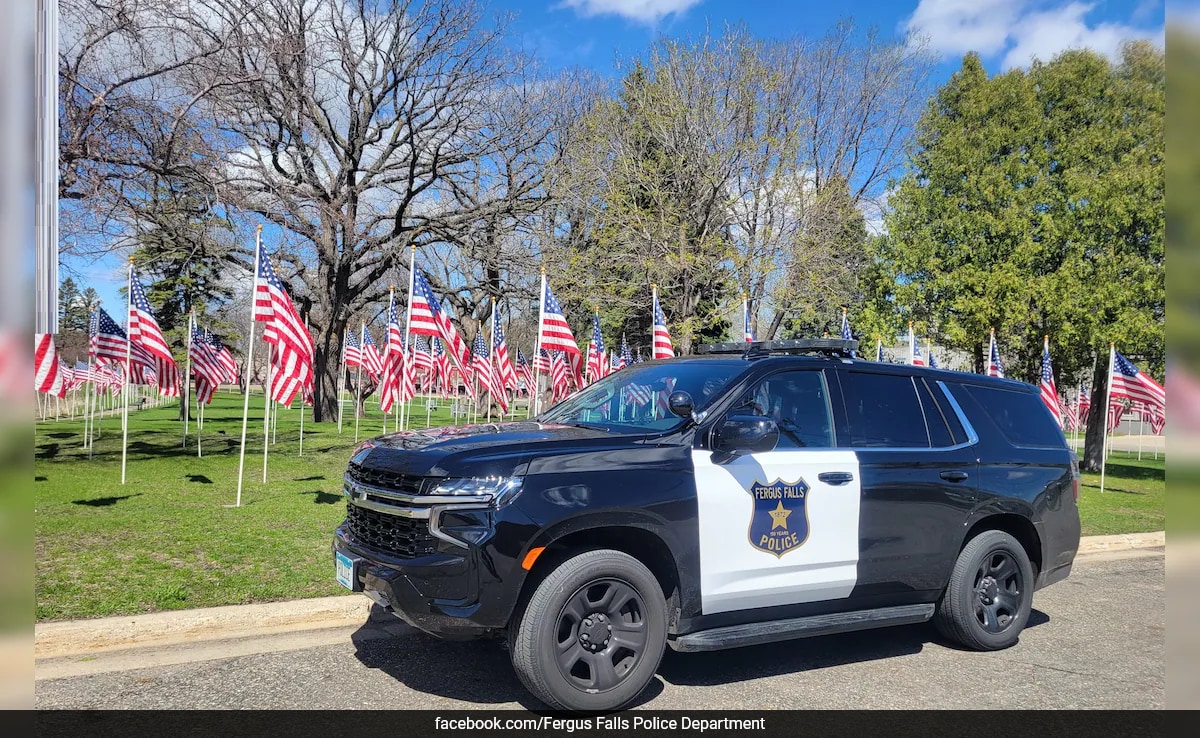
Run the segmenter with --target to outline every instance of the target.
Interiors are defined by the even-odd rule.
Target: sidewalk
[[[361,593],[321,598],[150,613],[138,615],[35,624],[34,660],[144,647],[255,637],[350,627],[363,624],[370,615],[372,601]],[[1081,539],[1079,556],[1109,552],[1165,546],[1165,533],[1160,532],[1085,537]]]

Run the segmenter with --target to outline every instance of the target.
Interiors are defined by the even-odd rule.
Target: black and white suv
[[[679,651],[711,650],[934,619],[942,634],[972,649],[993,650],[1014,645],[1029,616],[1033,592],[1068,576],[1080,541],[1077,459],[1032,385],[977,375],[849,358],[854,342],[822,340],[714,346],[704,355],[638,364],[604,378],[529,421],[397,433],[370,440],[355,451],[344,480],[348,514],[333,541],[337,579],[422,630],[443,638],[503,637],[520,680],[552,709],[616,710],[633,700],[649,683],[667,646]]]

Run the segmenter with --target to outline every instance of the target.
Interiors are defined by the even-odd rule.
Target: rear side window
[[[1012,445],[1061,448],[1064,442],[1060,431],[1039,396],[1029,392],[971,385],[959,385],[951,388],[957,397],[968,396],[973,402],[961,403],[970,421],[978,428],[981,423],[978,415],[982,414],[994,424]]]
[[[952,446],[959,442],[953,436],[941,409],[923,379],[919,378],[913,378],[927,423],[932,446],[936,448],[943,448]]]
[[[843,392],[851,443],[853,447],[914,448],[929,448],[931,444],[925,417],[912,377],[901,375],[849,372],[843,378]]]

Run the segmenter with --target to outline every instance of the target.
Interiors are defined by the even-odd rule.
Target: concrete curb
[[[1101,536],[1091,536],[1081,538],[1078,554],[1083,555],[1102,552],[1159,547],[1165,546],[1165,531]]]
[[[47,659],[138,647],[161,646],[250,637],[362,625],[369,618],[372,601],[362,594],[151,613],[138,615],[35,624],[34,659]],[[1165,533],[1160,532],[1084,537],[1080,541],[1079,555],[1165,546]]]

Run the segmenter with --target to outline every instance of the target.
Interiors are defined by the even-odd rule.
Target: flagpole
[[[534,356],[534,386],[531,390],[531,402],[535,403],[534,415],[540,415],[541,407],[540,373],[541,340],[544,322],[544,317],[546,286],[546,275],[544,265],[541,270],[541,286],[539,296],[539,317]]]
[[[87,381],[84,386],[84,447],[89,450],[89,459],[91,455],[92,438],[91,436],[92,428],[92,418],[91,414],[92,400],[95,393],[95,388],[92,359],[91,353],[89,352],[87,375],[86,374]]]
[[[123,392],[122,427],[122,471],[121,482],[123,486],[126,482],[127,458],[128,422],[129,389],[131,370],[131,344],[132,340],[131,327],[129,319],[132,296],[132,283],[133,261],[130,257],[127,284],[126,337],[126,356]]]
[[[303,456],[303,450],[304,425],[305,405],[305,390],[301,386],[299,394],[301,401],[299,405],[300,422],[299,427],[299,451],[298,456]],[[309,334],[309,321],[307,313],[305,316],[305,332]]]
[[[1144,410],[1139,410],[1139,431],[1138,460],[1140,461],[1142,457],[1143,440],[1144,432],[1145,415]]]
[[[1107,419],[1111,400],[1112,378],[1113,369],[1115,364],[1115,343],[1110,343],[1110,359],[1108,367],[1108,379],[1106,389],[1102,423],[1103,423],[1104,434],[1102,444],[1102,458],[1101,469],[1100,492],[1104,492],[1106,473],[1106,465],[1108,449],[1108,426]]]
[[[346,341],[349,331],[343,330],[343,343],[340,361],[339,362],[339,376],[337,394],[339,407],[338,412],[338,430],[339,436],[342,432],[343,426],[344,399],[346,371],[345,361],[346,355]],[[361,361],[361,347],[360,349],[360,363]]]
[[[182,384],[181,404],[184,406],[183,411],[185,422],[183,434],[182,448],[186,449],[186,441],[188,434],[190,414],[190,384],[192,336],[194,321],[194,310],[189,309],[189,320],[187,332],[186,348],[187,354]]]
[[[198,394],[197,395],[198,416],[197,433],[197,456],[198,458],[202,457],[201,439],[202,433],[204,410],[204,406],[200,401]],[[218,391],[219,385],[213,389],[214,394]]]
[[[408,295],[406,311],[404,338],[405,372],[409,371],[409,362],[415,355],[415,350],[413,356],[407,356],[411,339],[411,317],[413,297],[415,286],[415,255],[416,243],[410,243],[410,274],[408,286]],[[402,421],[401,429],[407,429],[411,423],[411,403],[415,397],[416,392],[415,387],[416,380],[414,368],[411,375],[414,385],[414,397],[405,401],[402,411]]]
[[[257,227],[254,263],[252,275],[252,293],[250,326],[248,331],[247,356],[244,366],[245,380],[245,388],[243,418],[240,449],[237,494],[235,506],[240,507],[240,502],[243,483],[243,477],[251,384],[250,372],[253,364],[254,336],[255,319],[254,312],[254,299],[257,289],[257,275],[259,270],[262,224]]]
[[[360,415],[358,406],[361,395],[362,356],[356,369],[356,381],[354,391],[355,434],[355,443],[357,443],[359,438],[359,427]],[[361,324],[360,345],[360,351],[365,357],[365,320]],[[363,398],[363,408],[365,412],[365,398]]]

